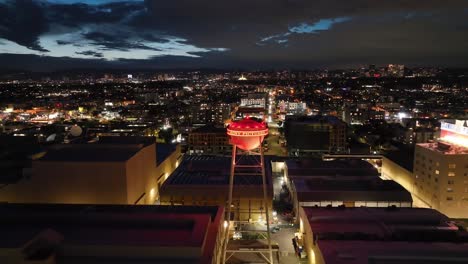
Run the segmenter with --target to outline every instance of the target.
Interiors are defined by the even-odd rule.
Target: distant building
[[[468,263],[468,236],[467,232],[453,223],[444,215],[434,210],[421,208],[328,208],[302,207],[299,215],[300,229],[293,243],[297,253],[303,257],[307,257],[307,264],[364,263]]]
[[[226,133],[226,128],[222,127],[216,127],[212,125],[205,125],[205,126],[195,129],[190,132],[188,136],[188,154],[198,154],[221,155],[230,155],[233,146],[229,144],[229,139]]]
[[[24,202],[90,204],[153,204],[159,200],[159,187],[173,170],[177,167],[181,156],[179,147],[167,148],[164,144],[159,147],[155,143],[155,139],[151,137],[102,137],[98,143],[57,145],[53,146],[41,157],[32,161],[32,173],[11,182],[0,190],[0,201],[9,202]]]
[[[0,263],[8,264],[19,263],[133,263],[137,264],[150,263],[177,263],[220,264],[222,255],[222,243],[225,239],[224,216],[224,207],[187,207],[112,205],[29,204],[0,204],[1,223],[0,231],[5,238],[0,245]]]
[[[403,65],[393,64],[389,64],[387,68],[387,74],[392,77],[404,77],[405,75],[405,66]]]
[[[181,164],[168,178],[161,188],[161,204],[166,205],[196,205],[200,206],[213,205],[219,205],[224,206],[228,199],[229,181],[231,158],[201,155],[202,156],[186,155]],[[265,206],[269,207],[271,212],[272,204],[263,205],[262,177],[259,175],[249,175],[236,175],[234,182],[234,188],[232,210],[233,214],[231,218],[237,221],[249,221],[253,222],[260,221],[259,217],[264,214]],[[268,202],[273,200],[273,194],[270,162],[265,161],[265,167],[267,179]],[[248,163],[249,159],[256,157],[246,156],[244,161]],[[239,208],[247,208],[242,210]]]
[[[191,107],[191,122],[197,124],[212,124],[223,125],[227,120],[231,119],[231,105],[227,103],[220,103],[211,105],[207,103],[200,103],[202,104],[195,105]]]
[[[371,121],[383,121],[385,118],[385,110],[379,107],[370,107],[366,104],[362,105],[363,104],[359,105],[346,106],[343,111],[342,116],[342,120],[349,124],[365,124]]]
[[[333,116],[315,116],[311,117],[305,116],[287,116],[284,126],[288,152],[292,156],[306,156],[315,153],[342,153],[346,151],[346,123]]]
[[[432,128],[416,127],[418,128],[409,128],[404,130],[403,134],[403,138],[402,142],[406,144],[410,144],[426,143],[434,141],[435,140],[437,131]]]
[[[246,96],[248,97],[241,98],[241,102],[240,106],[243,107],[265,108],[266,108],[267,104],[268,94],[266,93],[251,93]]]
[[[306,114],[307,110],[307,107],[305,102],[298,102],[292,101],[294,102],[288,101],[280,101],[278,104],[278,106],[280,110],[280,112],[285,114],[300,115]]]

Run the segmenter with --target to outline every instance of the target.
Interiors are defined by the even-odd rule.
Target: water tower
[[[269,201],[268,200],[263,148],[262,143],[264,139],[268,134],[268,128],[265,122],[252,118],[245,118],[239,121],[235,121],[230,123],[227,129],[227,133],[230,138],[230,142],[233,146],[232,151],[232,158],[229,183],[229,190],[227,208],[227,218],[228,228],[232,227],[231,222],[237,222],[231,219],[231,212],[234,184],[234,177],[237,175],[252,175],[252,177],[262,177],[263,202],[266,224],[266,236],[268,245],[268,249],[257,250],[253,249],[247,252],[263,255],[261,256],[270,263],[273,263],[273,254],[270,236],[269,207]],[[231,250],[226,250],[230,239],[229,232],[227,232],[226,239],[224,246],[224,263],[234,254],[241,251]],[[250,162],[245,164],[246,156],[255,156],[250,158]],[[269,258],[262,254],[267,252],[269,253]],[[264,210],[260,210],[261,215]],[[226,256],[228,251],[230,255]],[[244,253],[248,251],[242,251]]]

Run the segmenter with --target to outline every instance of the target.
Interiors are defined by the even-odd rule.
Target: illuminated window
[[[453,189],[449,187],[448,189],[447,187],[447,192],[453,192]]]
[[[439,173],[439,170],[435,170],[435,174],[439,175],[440,171]]]
[[[451,169],[455,169],[456,168],[456,164],[449,164],[449,168]]]
[[[448,175],[448,177],[454,177],[455,176],[455,172],[449,172]]]

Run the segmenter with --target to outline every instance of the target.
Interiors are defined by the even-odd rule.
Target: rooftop
[[[60,248],[69,246],[73,246],[77,250],[82,246],[94,246],[93,252],[87,252],[84,247],[84,254],[92,257],[103,254],[117,255],[100,250],[99,246],[107,248],[138,247],[142,249],[148,247],[155,249],[159,247],[174,247],[181,248],[178,252],[184,257],[191,253],[197,259],[202,256],[204,248],[209,247],[212,243],[206,241],[214,238],[207,233],[222,222],[223,209],[218,207],[160,206],[106,205],[74,205],[58,204],[54,205],[28,204],[0,204],[0,218],[0,231],[4,237],[9,238],[0,240],[0,248],[20,248],[29,247],[30,243],[35,240],[48,241],[52,239],[58,242]],[[141,258],[137,251],[126,250],[126,258]],[[186,252],[182,248],[199,248],[194,251],[200,253]],[[193,259],[182,263],[193,263]],[[151,257],[159,253],[152,252]],[[59,249],[58,254],[63,254]],[[166,257],[170,254],[162,254]],[[212,251],[207,253],[212,255]]]
[[[343,208],[326,208],[304,207],[304,211],[307,217],[313,233],[319,236],[320,240],[351,240],[414,241],[437,242],[446,241],[457,242],[464,241],[468,242],[467,232],[458,229],[458,227],[451,223],[446,216],[433,209],[417,208],[369,208],[365,207]]]
[[[142,144],[104,144],[64,144],[55,146],[48,151],[43,157],[38,160],[43,161],[50,161],[73,162],[121,162],[129,160],[133,156],[141,150],[145,146]]]
[[[203,155],[185,155],[181,165],[172,173],[164,184],[165,185],[229,185],[231,157],[226,157]],[[262,185],[262,180],[261,176],[255,175],[236,175],[234,182],[235,185]],[[265,156],[265,160],[267,179],[268,183],[271,177],[271,164]],[[246,164],[253,164],[256,157],[250,156],[245,156],[242,161]]]
[[[468,244],[464,244],[441,242],[434,243],[420,242],[390,241],[328,241],[324,240],[319,242],[319,247],[326,263],[341,264],[346,264],[350,263],[357,264],[388,264],[392,263],[405,264],[451,264],[468,263]]]
[[[97,142],[99,144],[116,144],[116,145],[120,144],[125,145],[129,145],[142,144],[146,146],[150,145],[156,142],[156,140],[154,137],[140,136],[101,136]]]
[[[373,179],[351,180],[317,179],[310,179],[296,178],[292,180],[296,190],[299,202],[312,201],[393,201],[412,202],[411,194],[397,183],[392,181],[385,181],[378,178]]]
[[[440,143],[442,142],[437,142],[435,143],[427,143],[417,144],[417,146],[419,146],[423,148],[429,149],[435,152],[437,152],[444,155],[464,155],[468,154],[468,148],[466,147],[461,146],[453,144],[446,142]]]
[[[370,176],[370,177],[379,175],[378,171],[369,163],[360,159],[339,159],[328,161],[324,161],[321,159],[306,158],[308,159],[294,159],[286,160],[286,164],[289,176]]]

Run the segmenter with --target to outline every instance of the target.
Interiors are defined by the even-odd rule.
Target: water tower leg
[[[226,256],[227,246],[229,242],[230,227],[231,221],[231,208],[232,202],[234,174],[235,170],[236,160],[237,149],[236,145],[233,145],[232,150],[231,168],[230,172],[229,183],[229,189],[227,207],[227,215],[225,220],[228,222],[228,226],[226,227],[225,234],[226,238],[225,236],[223,255],[223,259],[222,263],[226,263]]]
[[[266,217],[267,229],[267,238],[269,250],[269,255],[270,263],[273,264],[273,254],[271,242],[270,231],[269,211],[267,189],[266,177],[264,159],[264,152],[263,147],[264,146],[260,145],[260,159],[262,174],[263,195],[265,208]]]

